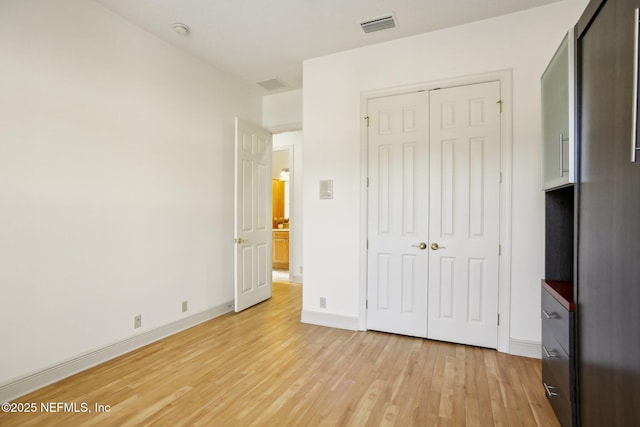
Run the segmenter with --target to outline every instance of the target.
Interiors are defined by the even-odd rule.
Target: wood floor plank
[[[92,409],[91,413],[60,412],[0,413],[0,425],[5,426],[183,426],[455,426],[558,426],[557,422],[542,390],[540,361],[498,353],[492,350],[377,332],[355,332],[300,323],[301,285],[274,283],[273,298],[241,313],[231,313],[204,323],[19,398],[16,402],[44,404],[51,402],[86,404]],[[94,410],[96,404],[108,406],[110,411],[101,413]]]

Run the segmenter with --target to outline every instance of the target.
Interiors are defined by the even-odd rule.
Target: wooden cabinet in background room
[[[289,230],[285,231],[273,230],[272,243],[273,255],[272,264],[273,268],[278,269],[282,269],[289,270]]]
[[[285,189],[284,182],[277,179],[272,179],[272,228],[277,228],[278,224],[278,219],[283,222],[285,213],[284,203],[285,199]]]

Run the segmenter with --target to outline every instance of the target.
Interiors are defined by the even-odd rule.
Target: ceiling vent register
[[[282,88],[286,86],[284,83],[279,80],[274,78],[274,79],[267,80],[259,82],[257,84],[267,90],[270,91]]]
[[[382,17],[365,21],[360,23],[362,28],[365,33],[369,33],[397,27],[395,19],[393,15],[388,15],[383,17]]]

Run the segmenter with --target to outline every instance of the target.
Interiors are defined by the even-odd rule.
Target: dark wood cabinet
[[[575,324],[574,283],[576,210],[575,187],[571,180],[545,180],[542,186],[546,191],[545,200],[545,278],[542,282],[541,304],[542,342],[541,352],[542,368],[542,384],[545,393],[562,427],[577,426]],[[545,93],[544,88],[550,65],[541,80],[543,89],[543,117],[553,116],[558,108],[552,104],[556,99],[548,96],[544,103]],[[558,158],[567,158],[563,154],[549,163],[549,158],[545,154],[543,171],[556,171],[559,165]],[[564,50],[573,51],[575,47],[573,33],[563,40]],[[561,110],[574,111],[574,106],[567,106],[568,99],[561,98]],[[544,137],[543,146],[549,145],[549,137]],[[575,158],[568,159],[571,165],[575,164]],[[558,52],[551,62],[557,61]],[[556,178],[562,178],[562,174],[558,173]],[[569,153],[576,155],[572,148]],[[552,147],[551,151],[558,153]]]
[[[640,161],[633,161],[638,135],[637,123],[638,75],[638,25],[640,0],[591,0],[575,27],[577,84],[577,184],[546,192],[545,280],[542,289],[542,351],[543,383],[550,401],[562,425],[603,426],[640,426],[640,407],[636,396],[640,395]],[[574,301],[573,310],[562,302]],[[545,313],[554,313],[553,319],[546,318]]]
[[[640,424],[640,404],[636,401],[640,391],[640,162],[631,162],[632,138],[638,131],[634,129],[633,110],[637,57],[635,8],[640,7],[640,0],[597,0],[589,3],[577,26],[579,138],[580,142],[578,198],[577,269],[577,354],[579,418],[582,426],[631,426]]]
[[[574,283],[575,235],[575,187],[571,185],[566,187],[545,192],[545,279],[569,282]]]
[[[574,337],[575,325],[573,291],[573,283],[560,281],[542,281],[541,308],[542,330],[542,376],[543,386],[547,397],[562,427],[569,427],[577,425],[575,353],[575,341]]]

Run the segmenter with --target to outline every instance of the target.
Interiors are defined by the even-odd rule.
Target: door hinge
[[[501,254],[501,244],[498,245],[499,247],[498,253],[500,257]]]
[[[503,111],[503,100],[500,100],[495,103],[499,104],[499,112],[502,113]]]
[[[366,185],[368,189],[370,184],[369,177],[367,177],[366,181]]]
[[[501,171],[499,175],[499,181],[501,185],[503,181],[503,176]]]
[[[366,249],[369,249],[369,241],[367,238],[366,243]]]
[[[365,116],[364,119],[365,119],[367,124],[367,129],[369,126],[370,117],[369,116]]]
[[[368,309],[368,300],[366,300],[365,304],[365,308]]]
[[[500,323],[500,316],[498,313],[497,318],[497,324],[499,327]]]

